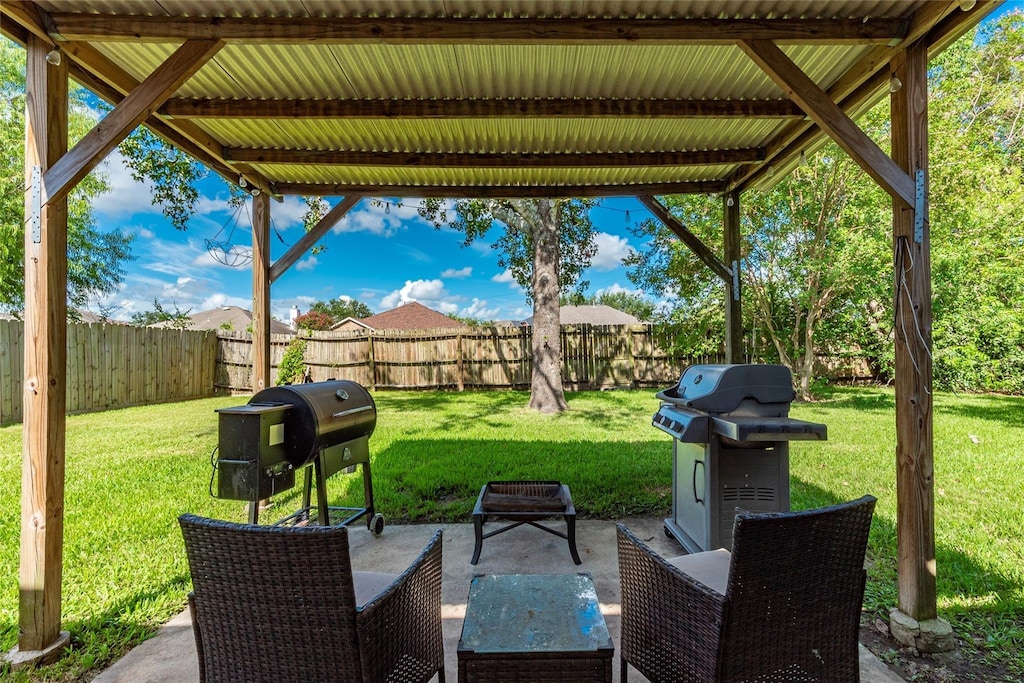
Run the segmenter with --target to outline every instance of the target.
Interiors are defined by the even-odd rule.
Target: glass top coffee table
[[[500,683],[516,681],[549,681],[563,683],[611,682],[614,647],[601,612],[592,578],[587,574],[560,574],[556,575],[477,575],[472,579],[462,634],[458,647],[458,682],[463,683]]]

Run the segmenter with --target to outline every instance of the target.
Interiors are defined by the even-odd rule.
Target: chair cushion
[[[356,604],[361,607],[366,604],[382,592],[398,578],[398,575],[390,574],[381,572],[363,571],[352,571]]]
[[[725,595],[728,580],[731,555],[729,551],[721,548],[714,550],[680,556],[666,559],[667,562],[689,576],[721,595]]]

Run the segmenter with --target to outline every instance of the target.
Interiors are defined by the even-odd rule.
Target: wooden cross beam
[[[716,275],[731,287],[732,283],[732,270],[718,258],[698,237],[691,232],[662,205],[655,197],[648,195],[637,195],[638,200],[681,239]]]
[[[314,244],[345,216],[363,197],[357,196],[347,196],[328,213],[269,268],[269,277],[271,284],[282,275]]]
[[[739,44],[746,54],[772,78],[780,88],[808,114],[816,124],[833,139],[889,194],[909,207],[914,208],[916,192],[914,181],[860,129],[852,119],[773,42],[762,40],[743,40]]]
[[[46,172],[43,178],[43,204],[61,199],[137,126],[145,120],[172,94],[204,65],[225,43],[217,40],[195,40],[186,42],[125,98],[66,154]]]

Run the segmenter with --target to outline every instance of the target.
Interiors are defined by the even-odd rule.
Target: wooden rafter
[[[908,30],[908,21],[902,18],[852,19],[777,19],[659,18],[637,19],[576,18],[467,18],[271,17],[202,17],[124,16],[82,13],[52,13],[52,35],[59,40],[114,41],[154,41],[210,39],[251,43],[384,44],[624,44],[635,45],[732,44],[741,39],[760,39],[791,43],[888,43],[901,41]]]
[[[159,112],[172,118],[235,118],[268,119],[317,118],[333,119],[478,118],[777,118],[803,117],[804,113],[795,103],[785,100],[611,99],[530,98],[518,99],[326,99],[242,100],[171,98]]]
[[[60,199],[95,167],[115,147],[142,122],[221,48],[225,43],[215,40],[197,40],[186,42],[128,95],[95,127],[43,175],[43,203]]]
[[[909,175],[905,172],[862,131],[856,123],[773,42],[760,40],[742,40],[740,46],[789,96],[801,106],[820,128],[829,134],[887,193],[911,207],[915,205],[915,184]]]
[[[330,211],[296,243],[269,268],[269,281],[272,283],[280,277],[309,249],[347,214],[363,197],[357,196],[350,196],[345,198]]]
[[[224,155],[228,160],[264,164],[462,168],[556,168],[593,167],[629,167],[717,165],[761,161],[764,157],[764,149],[754,149],[605,153],[415,153],[393,152],[293,150],[225,148]]]
[[[697,181],[691,182],[609,185],[546,185],[542,186],[484,185],[385,185],[351,184],[277,183],[278,192],[287,195],[322,196],[344,196],[355,195],[370,197],[512,198],[541,197],[596,197],[629,196],[639,193],[653,195],[719,193],[725,189],[724,183],[719,181]]]

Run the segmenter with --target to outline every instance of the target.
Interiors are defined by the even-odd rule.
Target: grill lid
[[[663,401],[682,407],[713,413],[721,413],[733,411],[749,398],[761,404],[790,404],[795,397],[790,369],[781,365],[753,364],[710,364],[689,366],[682,374],[677,385],[658,393],[657,397]]]
[[[355,382],[344,380],[279,386],[264,389],[252,397],[250,404],[290,405],[290,409],[285,413],[284,426],[286,457],[297,468],[312,462],[319,450],[358,438],[369,437],[375,429],[377,416],[374,401],[367,390]]]

